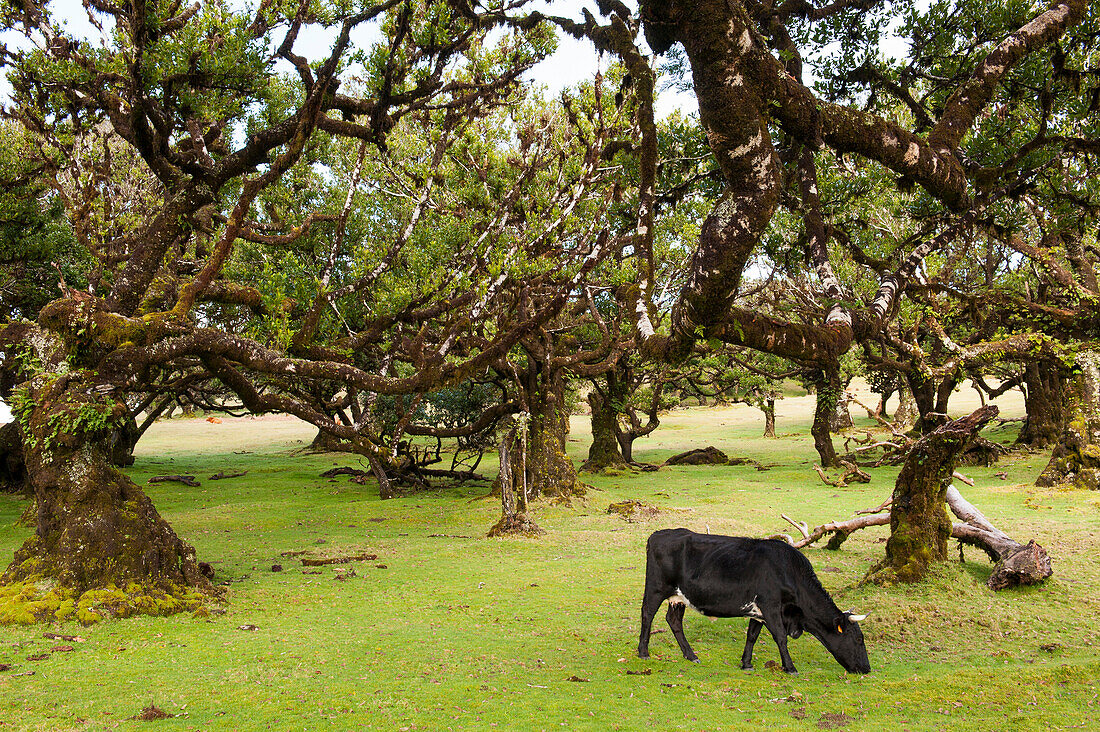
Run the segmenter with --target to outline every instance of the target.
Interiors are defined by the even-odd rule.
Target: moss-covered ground
[[[1034,538],[1051,551],[1056,576],[1042,587],[993,594],[983,584],[992,567],[975,549],[916,587],[859,586],[868,567],[882,557],[886,528],[860,531],[835,552],[816,547],[805,552],[840,605],[871,614],[863,624],[874,673],[848,676],[809,635],[790,642],[798,678],[764,666],[778,655],[766,633],[757,645],[753,673],[738,669],[746,621],[686,617],[685,629],[702,663],[683,661],[659,614],[648,661],[635,658],[646,536],[659,527],[684,526],[702,531],[759,536],[789,530],[780,513],[815,524],[877,505],[890,494],[897,468],[872,469],[873,482],[840,489],[824,485],[814,472],[808,399],[787,399],[778,404],[778,440],[761,439],[762,415],[750,409],[699,409],[670,413],[654,437],[636,443],[637,458],[654,463],[680,450],[714,444],[731,456],[753,458],[765,466],[663,468],[659,472],[585,476],[595,489],[573,506],[538,506],[533,517],[548,532],[538,539],[485,539],[500,510],[479,485],[381,502],[373,485],[318,477],[333,464],[356,465],[349,455],[301,455],[313,433],[286,419],[163,422],[142,442],[131,475],[141,484],[156,473],[195,474],[200,488],[164,482],[146,487],[161,513],[229,585],[225,615],[154,617],[0,628],[0,730],[170,729],[189,730],[339,729],[677,729],[1027,730],[1100,729],[1100,492],[1041,490],[1032,486],[1046,455],[1015,456],[991,468],[964,468],[977,484],[962,493],[1020,541]],[[13,526],[25,503],[0,495],[0,557],[9,557],[30,530]],[[377,559],[314,568],[281,553],[306,550],[314,556],[374,553]],[[633,523],[606,511],[609,504],[634,498],[662,509]],[[578,465],[587,449],[586,420],[575,417],[570,450]],[[129,720],[151,704],[175,716],[154,722]],[[210,482],[209,475],[247,469],[244,477]],[[1009,440],[1014,426],[986,430],[992,439]],[[80,639],[46,639],[48,632]]]

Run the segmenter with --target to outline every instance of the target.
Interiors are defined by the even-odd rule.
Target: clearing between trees
[[[655,472],[616,471],[584,477],[596,489],[569,505],[534,504],[533,519],[547,532],[538,538],[487,539],[484,534],[500,514],[500,503],[479,483],[380,501],[376,486],[319,474],[336,466],[361,467],[352,455],[303,452],[315,433],[308,425],[282,418],[167,421],[159,423],[141,440],[130,476],[147,490],[161,512],[214,568],[214,583],[228,583],[225,614],[30,626],[0,628],[0,717],[19,729],[67,730],[90,724],[129,727],[131,718],[160,718],[183,727],[253,729],[286,726],[397,729],[569,727],[631,730],[655,724],[688,730],[753,726],[803,728],[843,721],[854,728],[1047,729],[1091,724],[1097,714],[1100,629],[1100,499],[1095,492],[1042,489],[1032,485],[1047,456],[1015,453],[991,467],[962,468],[975,483],[964,496],[1012,536],[1034,538],[1050,551],[1056,575],[1041,586],[993,592],[984,585],[993,566],[979,549],[964,549],[965,564],[947,563],[917,586],[859,585],[869,568],[884,557],[887,526],[855,532],[837,552],[818,545],[803,550],[837,604],[870,613],[863,623],[873,673],[849,677],[814,640],[791,640],[802,676],[791,679],[765,662],[779,660],[774,643],[762,636],[753,673],[738,669],[745,620],[684,619],[702,664],[685,663],[664,624],[657,622],[646,662],[634,657],[647,535],[657,528],[681,526],[714,533],[761,536],[790,529],[781,512],[815,526],[876,505],[891,494],[898,467],[870,468],[871,483],[838,487],[825,484],[812,469],[816,454],[807,428],[814,408],[813,396],[779,401],[777,440],[761,438],[761,413],[748,407],[676,410],[636,450],[637,460],[655,464],[680,451],[710,445],[755,464],[665,467]],[[10,555],[30,532],[13,526],[26,502],[4,494],[0,498],[0,552]],[[587,417],[574,416],[569,455],[578,465],[588,447]],[[657,509],[624,516],[606,511],[610,503],[638,500]],[[1018,427],[1011,423],[982,432],[995,443],[1010,440]],[[196,475],[201,486],[147,480],[162,474]],[[964,391],[957,395],[959,415],[976,406]],[[999,400],[1004,417],[1021,415],[1020,405]],[[246,471],[240,478],[208,481],[210,475]]]

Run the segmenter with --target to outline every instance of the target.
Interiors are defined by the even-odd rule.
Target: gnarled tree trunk
[[[831,439],[831,425],[836,413],[836,406],[840,395],[841,385],[839,374],[832,370],[819,372],[816,382],[816,405],[813,422],[811,428],[811,434],[823,468],[839,467],[839,461]]]
[[[28,478],[23,453],[22,437],[17,421],[0,425],[0,492],[13,493],[23,495],[29,495],[33,492]]]
[[[1077,355],[1073,376],[1064,383],[1062,406],[1064,413],[1064,425],[1050,460],[1035,483],[1040,486],[1052,486],[1058,484],[1068,484],[1093,490],[1100,489],[1100,352],[1084,351]]]
[[[947,423],[916,443],[911,450],[897,479],[892,499],[890,519],[891,535],[887,542],[885,559],[871,570],[870,577],[876,581],[890,582],[895,581],[912,582],[921,580],[931,564],[947,559],[947,542],[952,530],[952,523],[945,509],[946,495],[958,455],[983,426],[998,414],[997,407],[990,405],[979,409],[967,417]]]
[[[526,469],[531,497],[542,496],[553,499],[567,499],[585,495],[585,486],[578,479],[576,470],[566,451],[569,428],[569,415],[565,405],[565,389],[564,376],[557,370],[538,381],[537,387],[528,392],[528,401],[531,417],[528,426],[528,435]]]
[[[133,453],[141,434],[134,415],[128,411],[120,419],[119,423],[111,432],[108,438],[111,463],[116,466],[126,467],[133,465],[135,461]]]
[[[836,432],[853,427],[854,423],[849,409],[850,401],[846,388],[842,387],[838,394],[835,407],[830,424],[830,431]]]
[[[775,425],[775,400],[768,397],[760,407],[765,416],[765,426],[763,434],[765,438],[776,438]]]
[[[517,426],[510,430],[499,446],[499,471],[496,483],[500,490],[502,506],[502,518],[486,534],[491,537],[517,534],[524,535],[536,535],[544,533],[528,516],[529,485],[526,479],[526,447],[524,433],[529,415],[523,414],[517,421]]]
[[[1030,360],[1025,366],[1024,379],[1026,386],[1025,402],[1026,414],[1025,423],[1016,440],[1016,444],[1039,448],[1046,448],[1057,443],[1064,428],[1064,376],[1058,364]]]
[[[901,428],[911,428],[917,420],[918,414],[915,401],[911,390],[906,383],[902,383],[898,387],[897,391],[899,402],[893,416],[893,420],[896,425]]]
[[[139,486],[112,466],[111,433],[128,413],[125,405],[98,394],[86,372],[40,374],[25,384],[25,408],[20,412],[29,480],[33,488],[37,512],[35,533],[17,552],[2,578],[4,584],[27,583],[37,586],[45,601],[28,620],[43,620],[73,611],[74,606],[61,603],[73,600],[81,621],[92,621],[105,614],[124,615],[142,613],[163,614],[198,607],[202,598],[186,588],[212,591],[210,581],[202,575],[192,547],[178,537]],[[80,596],[95,590],[109,592],[100,605],[83,607]]]
[[[618,468],[625,467],[627,461],[621,452],[620,441],[617,435],[618,414],[611,402],[595,389],[589,393],[587,398],[591,411],[592,444],[589,449],[588,458],[581,467],[581,471],[597,472],[609,467]]]
[[[322,452],[356,452],[355,447],[350,441],[342,439],[324,430],[318,430],[317,434],[311,442],[309,448],[311,451]]]

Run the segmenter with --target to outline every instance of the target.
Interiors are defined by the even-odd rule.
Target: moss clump
[[[46,582],[32,578],[21,583],[0,587],[0,625],[28,624],[74,619],[87,626],[108,618],[125,618],[137,615],[166,616],[190,610],[198,617],[208,598],[196,591],[170,584],[163,586],[131,583],[123,590],[114,585],[87,591],[77,597],[63,587],[49,587]]]
[[[4,586],[0,586],[0,625],[32,624],[38,622],[44,622],[55,618],[58,610],[66,602],[71,603],[71,594],[64,588],[47,586],[41,587],[34,581],[29,580],[24,582]]]
[[[1086,458],[1096,461],[1100,461],[1100,445],[1088,444],[1081,448],[1081,455]]]

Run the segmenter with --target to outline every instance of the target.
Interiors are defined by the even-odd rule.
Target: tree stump
[[[526,434],[528,415],[523,412],[517,420],[517,425],[510,430],[501,442],[499,449],[500,468],[496,482],[500,487],[502,507],[502,517],[486,534],[490,537],[513,535],[533,536],[546,533],[527,516],[528,502],[528,487],[526,479],[526,442],[523,438]]]

